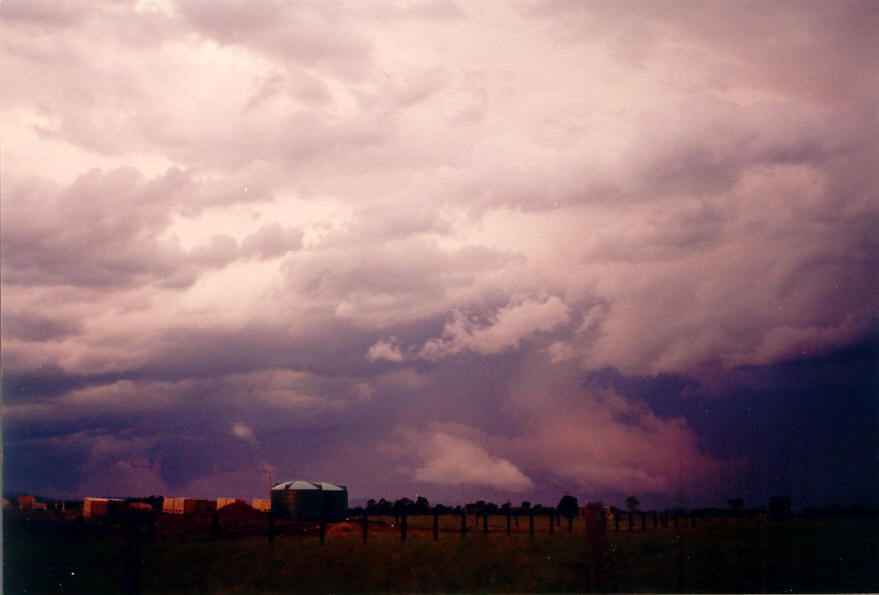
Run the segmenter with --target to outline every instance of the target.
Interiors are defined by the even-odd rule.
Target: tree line
[[[579,505],[576,497],[569,495],[564,495],[555,507],[548,507],[525,500],[519,506],[515,506],[509,501],[499,505],[495,503],[480,500],[462,505],[450,506],[442,504],[431,505],[427,498],[418,495],[415,500],[405,497],[393,501],[382,498],[378,500],[369,498],[365,506],[360,506],[349,509],[349,516],[361,516],[364,512],[370,516],[412,516],[436,514],[442,515],[449,514],[463,514],[476,516],[509,514],[514,515],[556,515],[569,518],[579,515]]]

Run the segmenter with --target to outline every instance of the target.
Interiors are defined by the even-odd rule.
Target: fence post
[[[628,530],[631,531],[633,530],[633,513],[629,511],[628,516]]]
[[[488,530],[487,525],[487,513],[483,513],[482,517],[483,523],[483,534],[487,534]]]
[[[511,533],[511,512],[508,508],[506,511],[506,531],[508,535]]]
[[[404,541],[407,539],[407,514],[403,512],[400,516],[401,540]]]
[[[641,519],[641,529],[642,531],[646,530],[646,515],[645,511],[640,513]]]
[[[362,515],[362,537],[364,545],[367,541],[368,529],[368,514],[364,508]]]
[[[462,510],[461,515],[461,525],[460,530],[462,538],[466,536],[466,514],[464,510]]]
[[[614,512],[614,518],[615,532],[619,532],[619,513]]]
[[[519,521],[520,513],[518,510],[515,515],[515,525],[518,529],[519,525]]]
[[[529,511],[529,533],[533,538],[534,532],[534,515],[532,511]]]
[[[593,592],[611,593],[616,591],[616,585],[613,576],[607,543],[606,530],[606,518],[604,509],[600,502],[588,504],[586,508],[586,529],[591,557],[593,576]],[[613,518],[618,519],[616,513]]]
[[[434,511],[433,516],[433,537],[434,541],[438,541],[439,529],[439,517],[438,512]]]

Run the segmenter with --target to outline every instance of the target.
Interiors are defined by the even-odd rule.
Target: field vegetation
[[[7,513],[4,518],[3,593],[113,592],[130,587],[131,553],[136,555],[137,586],[143,592],[280,592],[298,591],[321,592],[580,592],[593,590],[593,572],[584,527],[578,518],[569,533],[566,519],[550,534],[546,517],[535,523],[535,536],[529,536],[527,517],[507,536],[505,517],[490,517],[487,535],[470,518],[466,537],[460,536],[460,517],[443,516],[439,540],[432,539],[432,516],[410,517],[408,538],[403,542],[393,516],[372,519],[365,544],[357,522],[330,526],[324,544],[319,541],[315,526],[289,523],[280,526],[271,546],[261,516],[249,533],[239,524],[234,531],[211,538],[210,520],[201,519],[186,530],[187,521],[161,514],[151,540],[142,526],[136,551],[132,553],[121,523],[88,521],[83,525],[48,515]],[[879,519],[799,519],[773,523],[764,518],[710,519],[693,528],[608,531],[607,538],[617,590],[624,592],[871,592],[879,591]]]

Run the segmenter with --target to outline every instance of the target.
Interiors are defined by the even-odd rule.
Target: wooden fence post
[[[614,513],[614,518],[615,532],[619,532],[619,513]]]
[[[506,511],[506,531],[508,535],[511,534],[511,512],[509,508]]]
[[[212,524],[211,537],[213,542],[215,543],[218,541],[219,533],[219,513],[215,511],[212,516]]]
[[[400,516],[401,540],[404,541],[407,539],[407,514],[403,512]]]
[[[368,531],[368,514],[364,508],[362,515],[362,537],[364,545],[367,541]]]
[[[434,511],[433,516],[433,537],[434,541],[438,541],[439,531],[439,517],[438,512]]]
[[[269,515],[269,521],[268,538],[270,547],[274,547],[275,535],[275,519],[274,512],[270,510]]]
[[[613,577],[612,566],[607,545],[606,528],[606,519],[604,507],[599,503],[589,503],[585,510],[586,520],[586,530],[592,566],[593,586],[593,592],[612,593],[616,591],[616,585]],[[618,519],[616,513],[613,518]]]
[[[641,529],[642,531],[646,530],[646,515],[645,511],[640,513],[641,519]]]
[[[466,536],[466,514],[462,509],[461,516],[461,525],[460,530],[462,538]]]
[[[534,516],[533,512],[529,511],[529,533],[533,538],[534,532]]]
[[[629,511],[628,516],[628,530],[631,531],[633,530],[633,513]]]

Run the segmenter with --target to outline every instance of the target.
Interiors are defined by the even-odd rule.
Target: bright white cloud
[[[533,482],[506,458],[491,455],[480,445],[467,437],[459,435],[434,427],[421,432],[408,428],[400,428],[397,433],[403,443],[395,445],[391,452],[406,453],[412,460],[412,478],[418,482],[459,486],[463,484],[467,485],[484,486],[515,492],[525,491],[533,486]]]
[[[446,325],[441,339],[432,339],[425,344],[420,353],[421,357],[434,360],[466,350],[481,354],[490,354],[517,348],[524,339],[539,331],[549,331],[568,321],[570,310],[558,297],[552,296],[543,300],[514,300],[505,307],[500,309],[485,323],[481,324],[459,311],[455,312],[453,320]]]
[[[404,356],[399,347],[396,343],[396,339],[392,337],[391,341],[380,341],[372,345],[367,352],[366,359],[372,362],[382,359],[394,362],[403,361]]]
[[[231,429],[232,435],[239,439],[252,443],[256,442],[255,434],[249,426],[241,423],[234,423]]]

